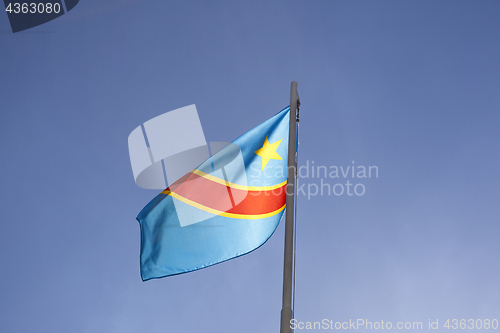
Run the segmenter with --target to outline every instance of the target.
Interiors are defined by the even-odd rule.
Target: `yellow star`
[[[282,139],[273,143],[268,142],[268,138],[266,134],[266,138],[262,148],[261,148],[254,152],[258,155],[262,157],[262,170],[264,170],[265,166],[266,166],[270,159],[278,160],[282,160],[282,159],[276,151],[278,147],[282,140]]]

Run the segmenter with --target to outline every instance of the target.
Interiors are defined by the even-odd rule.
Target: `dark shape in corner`
[[[13,33],[32,28],[50,21],[65,14],[62,0],[31,0],[26,3],[27,7],[27,12],[23,13],[22,11],[22,7],[17,7],[16,4],[22,5],[25,4],[15,0],[4,0],[5,8],[9,8],[10,10],[6,11],[10,22]],[[74,8],[79,1],[80,0],[65,0],[66,10],[68,11]],[[47,4],[50,4],[50,13],[47,13]],[[20,11],[19,13],[15,13],[16,9]],[[33,3],[37,7],[32,7]],[[32,13],[33,9],[35,9],[35,13]]]
[[[67,12],[68,12],[72,9],[78,4],[79,0],[64,0],[66,7]]]

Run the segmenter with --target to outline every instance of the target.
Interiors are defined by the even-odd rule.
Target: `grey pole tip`
[[[292,302],[293,259],[293,235],[294,203],[296,166],[295,165],[296,139],[296,124],[297,102],[298,98],[297,89],[297,82],[293,81],[291,84],[290,107],[290,113],[288,151],[288,161],[286,195],[285,235],[284,258],[283,283],[283,295],[281,315],[281,333],[291,333],[290,321],[293,319]]]

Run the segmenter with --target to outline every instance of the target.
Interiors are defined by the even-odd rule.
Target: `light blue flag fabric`
[[[290,107],[287,107],[271,118],[238,138],[157,196],[140,212],[137,218],[140,224],[141,234],[141,276],[144,281],[189,272],[203,268],[249,253],[264,244],[275,231],[284,212],[286,197],[286,190],[289,114]]]

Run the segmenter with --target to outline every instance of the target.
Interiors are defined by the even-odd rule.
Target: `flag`
[[[217,152],[212,151],[212,157],[168,187],[152,200],[138,215],[141,232],[141,276],[144,281],[188,272],[200,269],[249,253],[262,245],[271,237],[278,225],[285,209],[289,122],[289,106],[271,118],[241,136]]]

